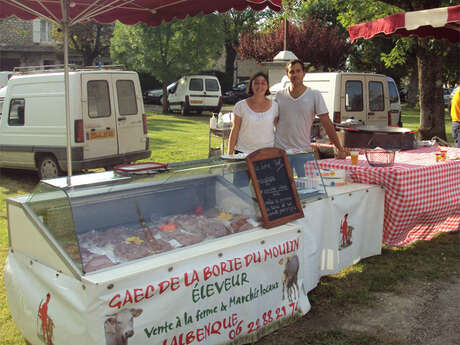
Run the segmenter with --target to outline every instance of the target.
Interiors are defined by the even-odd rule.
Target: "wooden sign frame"
[[[248,172],[253,185],[259,207],[261,212],[263,225],[264,228],[270,228],[281,225],[290,221],[304,217],[302,208],[295,184],[286,152],[282,149],[276,148],[264,148],[253,152],[246,157],[246,161],[248,168]],[[291,196],[296,208],[295,212],[283,216],[270,219],[267,210],[266,204],[256,172],[256,166],[258,162],[271,160],[277,158],[281,158],[284,165],[284,170],[287,176],[288,182],[288,186],[290,190],[290,196]],[[275,180],[279,183],[279,178]]]

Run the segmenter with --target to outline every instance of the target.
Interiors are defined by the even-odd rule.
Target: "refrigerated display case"
[[[232,319],[231,329],[208,335],[207,344],[220,344],[240,339],[241,343],[253,341],[277,328],[285,321],[305,314],[310,308],[306,292],[302,287],[303,243],[300,225],[289,223],[270,229],[262,229],[259,209],[250,183],[243,185],[234,183],[235,173],[247,171],[246,162],[241,160],[225,161],[218,158],[171,164],[162,173],[133,175],[116,173],[112,171],[74,176],[42,181],[31,194],[7,199],[9,243],[10,249],[5,268],[5,285],[10,311],[18,328],[30,344],[74,345],[79,344],[119,344],[113,339],[114,325],[122,318],[128,317],[129,344],[167,344],[176,342],[188,332],[198,332],[196,328],[216,323],[215,317]],[[262,316],[262,311],[278,313],[272,324],[257,330],[251,322]],[[167,325],[167,334],[155,332]]]
[[[169,171],[149,176],[123,176],[112,172],[79,176],[79,180],[70,186],[66,186],[66,178],[41,181],[29,196],[8,200],[10,213],[15,214],[12,208],[19,208],[28,215],[30,229],[12,227],[10,247],[20,249],[34,227],[62,261],[58,265],[56,260],[48,260],[43,256],[44,261],[56,269],[68,269],[77,276],[185,247],[199,244],[221,237],[238,233],[259,227],[259,213],[257,204],[252,198],[249,185],[244,189],[236,188],[231,181],[235,169],[244,169],[245,162],[206,161],[201,163],[190,163],[173,166]],[[42,257],[40,245],[24,250],[38,259]]]

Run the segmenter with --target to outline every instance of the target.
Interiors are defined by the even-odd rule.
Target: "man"
[[[452,129],[452,134],[456,148],[460,148],[460,87],[459,87],[453,97],[451,107]]]
[[[275,100],[279,105],[279,119],[277,125],[275,137],[275,146],[285,149],[296,149],[307,152],[312,151],[310,143],[311,131],[311,127],[315,117],[317,115],[327,134],[337,149],[336,157],[342,159],[346,157],[346,153],[343,148],[337,136],[334,126],[329,117],[327,108],[321,93],[308,87],[303,84],[303,79],[306,74],[303,63],[299,60],[293,60],[286,65],[286,73],[291,83],[289,87],[280,91],[276,95]],[[305,159],[297,158],[290,156],[290,162],[299,177],[305,176],[304,167]]]

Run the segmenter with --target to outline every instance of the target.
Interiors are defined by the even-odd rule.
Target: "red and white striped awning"
[[[5,18],[14,15],[24,20],[28,20],[40,17],[58,24],[62,23],[63,13],[62,8],[67,5],[67,20],[70,25],[91,20],[103,23],[111,23],[118,20],[124,24],[132,25],[141,22],[153,26],[160,25],[163,21],[170,22],[173,18],[183,19],[187,16],[194,16],[200,14],[209,14],[216,11],[225,12],[231,9],[242,10],[249,7],[258,11],[267,7],[278,12],[282,6],[282,0],[220,0],[216,1],[202,0],[0,0],[0,18]]]
[[[353,25],[348,27],[349,35],[352,42],[358,38],[370,39],[376,36],[388,36],[399,35],[405,37],[413,35],[421,37],[431,37],[437,39],[446,39],[453,43],[460,42],[460,5],[417,11],[399,13],[369,22]]]

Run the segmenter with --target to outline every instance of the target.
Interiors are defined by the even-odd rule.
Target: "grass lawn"
[[[418,130],[420,123],[420,110],[417,108],[410,108],[404,104],[402,106],[402,115],[403,127],[408,128],[415,130]],[[445,125],[447,140],[452,147],[453,145],[452,130],[452,126],[450,114],[448,112],[447,107],[445,110]]]
[[[345,270],[341,274],[322,278],[318,287],[310,293],[311,303],[339,310],[343,304],[356,303],[373,304],[370,292],[379,291],[393,291],[397,288],[395,282],[403,282],[407,280],[415,280],[428,281],[432,279],[442,279],[454,275],[459,276],[459,234],[455,235],[442,235],[429,242],[420,242],[403,248],[391,249],[384,249],[382,255],[369,258]],[[150,160],[161,162],[172,162],[208,158],[208,135],[209,115],[184,117],[173,115],[149,114],[148,119],[149,136],[152,153]],[[9,314],[3,282],[3,268],[8,252],[7,216],[5,198],[31,192],[38,181],[34,173],[5,169],[0,171],[0,277],[0,345],[23,345],[25,342],[17,330]],[[416,129],[420,120],[416,110],[403,108],[403,120],[405,127]],[[451,143],[452,141],[450,122],[445,125]],[[312,338],[316,336],[319,344],[323,336],[320,332]],[[220,146],[218,138],[211,146]],[[341,340],[340,345],[352,344],[349,342]]]

